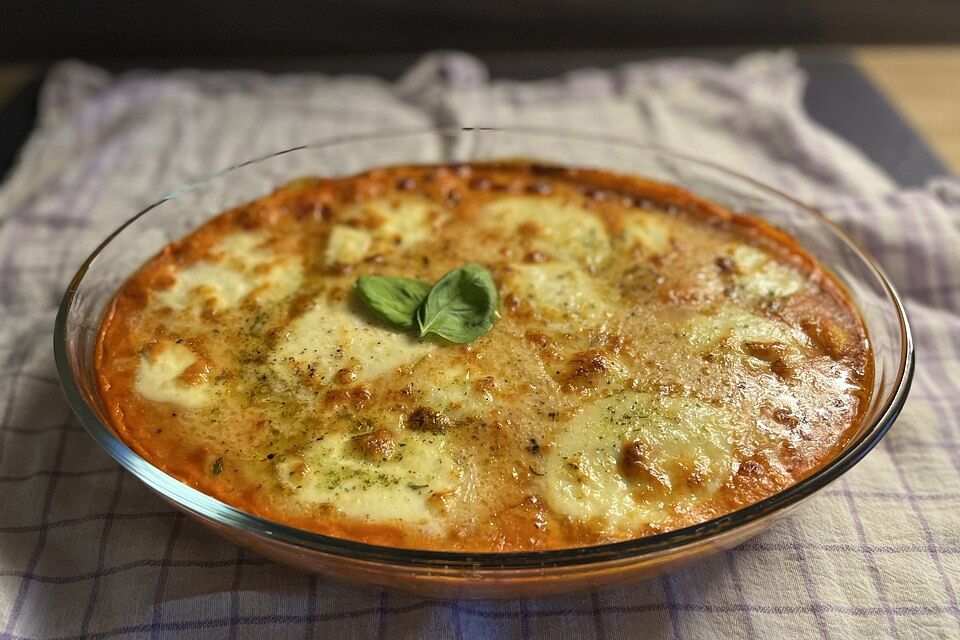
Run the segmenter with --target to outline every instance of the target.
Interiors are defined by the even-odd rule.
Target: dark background
[[[812,44],[923,43],[960,42],[960,2],[953,0],[659,0],[644,2],[625,0],[453,0],[420,2],[412,0],[336,0],[332,1],[274,0],[228,2],[195,0],[0,0],[0,62],[47,61],[68,56],[96,61],[312,56],[336,54],[413,53],[442,47],[482,52],[537,50],[629,49],[737,46],[749,47]]]
[[[808,79],[803,105],[814,119],[855,144],[903,185],[922,185],[931,176],[946,173],[944,166],[849,58],[845,48],[850,45],[960,43],[960,0],[378,0],[334,0],[326,2],[299,0],[236,0],[0,0],[0,64],[29,63],[31,79],[0,105],[0,180],[11,165],[34,123],[40,88],[47,65],[62,58],[78,58],[117,71],[137,67],[256,68],[269,71],[318,71],[331,74],[363,73],[395,78],[425,51],[440,49],[461,49],[479,56],[494,77],[543,78],[584,66],[610,67],[624,62],[675,54],[704,56],[725,61],[754,48],[796,48]]]

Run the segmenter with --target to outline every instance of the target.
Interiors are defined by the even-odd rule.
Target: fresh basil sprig
[[[493,326],[499,298],[495,284],[489,271],[477,264],[467,264],[444,275],[432,288],[424,301],[417,310],[417,320],[421,338],[429,334],[433,334],[455,343],[467,343],[486,333]]]
[[[378,319],[395,328],[411,331],[417,330],[416,315],[418,308],[431,290],[431,285],[422,281],[401,277],[367,275],[358,278],[354,286],[356,295]]]
[[[431,334],[455,343],[467,343],[486,333],[493,325],[499,303],[499,295],[490,272],[479,264],[467,264],[449,272],[431,287],[424,282],[407,278],[380,276],[361,276],[354,285],[358,297],[374,315],[389,325],[399,329],[417,332],[422,339]]]

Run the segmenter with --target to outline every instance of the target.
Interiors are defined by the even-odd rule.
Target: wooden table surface
[[[903,46],[861,47],[852,49],[852,55],[857,64],[887,97],[952,172],[960,174],[960,45],[954,46]],[[35,65],[0,65],[0,103],[40,73],[40,67]]]
[[[889,99],[945,164],[956,174],[960,174],[960,46],[936,47],[875,47],[855,49],[853,53],[857,64]]]

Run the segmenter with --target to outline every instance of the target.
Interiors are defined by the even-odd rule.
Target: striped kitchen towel
[[[429,55],[395,84],[364,77],[180,71],[169,73],[139,72],[118,76],[72,61],[53,67],[43,88],[37,128],[0,191],[0,639],[109,638],[543,637],[616,638],[820,637],[825,638],[959,638],[960,621],[960,181],[945,177],[922,190],[902,191],[856,150],[813,122],[802,110],[803,75],[789,54],[757,54],[728,65],[689,59],[630,64],[615,70],[584,70],[541,82],[491,81],[481,63],[461,53]],[[193,177],[265,153],[336,135],[434,125],[534,125],[597,131],[651,141],[724,163],[819,206],[874,253],[904,295],[915,329],[918,356],[914,388],[901,417],[882,443],[857,467],[781,523],[740,547],[659,579],[587,594],[523,601],[437,601],[404,596],[298,573],[229,544],[173,510],[117,465],[83,431],[62,398],[52,358],[53,319],[61,296],[75,269],[104,236],[134,212]]]

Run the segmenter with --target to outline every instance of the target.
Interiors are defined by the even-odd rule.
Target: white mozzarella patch
[[[507,236],[523,232],[523,227],[537,231],[531,235],[531,243],[534,248],[556,258],[574,260],[594,269],[600,266],[610,257],[612,251],[610,240],[602,222],[594,213],[572,204],[558,205],[557,202],[530,197],[517,196],[498,199],[485,207],[481,213],[481,224]]]
[[[630,213],[624,220],[623,240],[629,247],[640,245],[648,252],[661,255],[667,253],[671,248],[671,242],[672,238],[669,227],[663,222],[663,214],[654,212],[639,211]]]
[[[744,341],[781,343],[794,348],[807,344],[808,340],[803,333],[779,321],[753,314],[741,308],[729,304],[725,304],[708,312],[693,315],[685,324],[682,333],[692,347],[701,353],[707,353],[725,341],[732,347],[737,347]]]
[[[211,260],[200,261],[175,273],[175,283],[169,288],[157,292],[154,297],[154,305],[180,310],[189,309],[200,310],[210,307],[216,310],[224,310],[236,306],[252,295],[257,302],[280,299],[296,291],[302,281],[303,269],[300,259],[295,256],[281,256],[269,249],[262,247],[262,237],[252,232],[242,232],[226,236],[213,248]]]
[[[587,407],[571,426],[562,432],[545,456],[543,487],[550,507],[575,519],[596,521],[607,531],[654,523],[670,516],[668,508],[675,498],[690,504],[709,499],[726,481],[735,464],[733,449],[737,428],[732,416],[689,398],[662,398],[639,392],[628,392],[600,400]],[[645,462],[646,472],[636,475],[625,474],[620,461],[624,445],[639,442],[649,454]],[[694,474],[699,479],[694,486],[689,483]]]
[[[343,225],[336,225],[331,232],[325,254],[325,261],[327,265],[351,265],[360,262],[367,254],[373,242],[372,234],[368,231]]]
[[[441,525],[430,512],[428,500],[434,493],[442,494],[457,490],[461,483],[460,472],[443,436],[403,431],[398,437],[397,455],[387,461],[371,461],[355,451],[351,434],[341,433],[328,434],[321,440],[312,442],[306,449],[295,455],[287,455],[275,465],[279,480],[291,493],[295,500],[305,505],[331,504],[348,516],[369,521],[386,522],[393,521],[439,529]]]
[[[385,250],[394,250],[399,247],[405,247],[429,238],[433,230],[432,220],[440,211],[440,207],[434,202],[411,195],[409,196],[373,199],[344,209],[339,216],[342,220],[362,223],[369,230],[372,246]]]
[[[469,371],[462,367],[444,365],[422,376],[417,375],[413,384],[413,393],[421,393],[421,402],[426,406],[440,411],[453,420],[485,416],[493,407],[493,399],[492,395],[479,391]]]
[[[413,364],[436,348],[436,343],[419,341],[415,336],[373,324],[343,301],[329,302],[318,300],[289,326],[287,333],[274,350],[272,360],[275,372],[293,385],[299,386],[299,376],[309,369],[312,373],[311,378],[318,383],[328,383],[340,369],[350,369],[356,376],[357,383],[370,381],[403,365]]]
[[[155,303],[162,307],[166,306],[178,310],[190,308],[203,309],[209,305],[216,309],[227,309],[240,303],[255,287],[253,280],[244,273],[216,263],[200,262],[176,272],[176,283],[170,288],[158,292],[154,299]]]
[[[272,252],[262,248],[263,238],[260,234],[253,232],[236,232],[222,237],[212,251],[218,260],[240,269],[254,267],[272,256]]]
[[[532,265],[521,264],[513,265],[505,278],[502,294],[512,292],[533,306],[544,321],[554,327],[574,329],[584,325],[596,325],[605,321],[610,315],[610,309],[600,293],[600,283],[573,264],[552,262]]]
[[[746,245],[739,245],[732,251],[732,259],[737,269],[736,282],[742,289],[755,296],[787,296],[801,289],[806,281],[803,275],[798,271],[778,262],[762,250]]]
[[[152,401],[175,404],[190,408],[196,408],[206,403],[211,390],[206,382],[187,384],[178,378],[186,369],[197,361],[197,356],[186,346],[169,341],[165,341],[145,349],[141,355],[135,385],[137,393]]]

